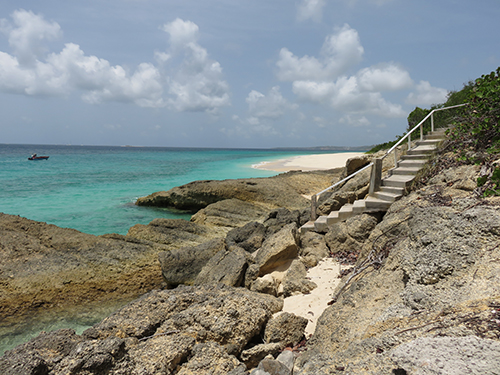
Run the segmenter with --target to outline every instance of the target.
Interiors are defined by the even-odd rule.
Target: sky
[[[449,92],[461,89],[464,84],[496,69],[500,64],[500,0],[89,0],[73,1],[51,0],[3,0],[0,4],[0,143],[191,147],[253,148],[334,146],[364,146],[390,141],[406,130],[408,114],[417,106],[425,108],[445,101]]]

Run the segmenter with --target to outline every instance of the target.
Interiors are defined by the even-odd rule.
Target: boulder
[[[290,262],[298,256],[298,246],[297,227],[295,223],[291,224],[288,224],[275,234],[267,238],[257,253],[255,258],[255,262],[259,268],[259,276],[262,276]]]
[[[226,285],[238,287],[243,284],[246,271],[248,267],[249,259],[249,254],[241,248],[236,246],[231,246],[230,248],[219,251],[208,261],[196,277],[193,285],[212,284],[222,283]]]
[[[243,350],[240,357],[245,364],[248,369],[254,368],[259,365],[259,362],[269,355],[273,356],[279,353],[280,350],[283,349],[283,345],[280,343],[265,343],[256,345],[248,349]]]
[[[291,375],[292,371],[285,365],[279,361],[271,358],[264,358],[259,364],[255,371],[251,371],[251,375]]]
[[[295,346],[304,338],[304,331],[309,321],[305,317],[297,316],[292,313],[283,312],[269,320],[266,326],[264,334],[264,339],[266,343],[282,343],[283,347],[288,345]]]
[[[290,266],[285,273],[282,282],[282,289],[284,297],[288,297],[296,293],[308,293],[312,290],[318,286],[315,283],[307,279],[306,280],[307,272],[306,268],[301,260],[296,259],[292,261]]]
[[[332,254],[356,252],[359,253],[364,243],[378,222],[376,215],[372,214],[362,214],[351,217],[344,222],[336,223],[330,226],[325,236],[325,240]]]
[[[267,274],[258,278],[251,283],[250,290],[260,293],[268,294],[274,296],[278,296],[279,292],[280,280],[276,279],[273,274]]]
[[[241,227],[229,231],[226,237],[226,243],[228,247],[235,245],[251,253],[252,253],[260,248],[265,239],[266,233],[266,227],[262,223],[256,222],[250,222]]]
[[[212,257],[220,252],[225,250],[225,240],[221,238],[209,241],[194,247],[186,247],[178,249],[173,249],[169,251],[160,252],[158,257],[161,267],[163,277],[169,288],[172,288],[182,284],[190,285],[194,283],[198,275],[204,266],[209,262]]]
[[[286,225],[294,223],[299,227],[303,224],[301,220],[301,212],[297,210],[291,211],[285,208],[279,208],[268,213],[268,214],[264,221],[264,224],[267,229],[266,233],[268,237],[269,236],[276,233],[282,229]]]
[[[300,245],[299,254],[304,264],[308,267],[313,267],[317,265],[320,260],[329,256],[330,255],[330,251],[326,244],[325,236],[315,232],[309,231],[300,236]]]

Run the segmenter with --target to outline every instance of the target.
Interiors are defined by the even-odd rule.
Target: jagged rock
[[[251,374],[258,375],[267,375],[265,374],[274,375],[291,375],[292,371],[286,366],[282,363],[276,360],[269,358],[264,358],[259,364],[256,372],[252,372]]]
[[[301,217],[301,213],[297,210],[291,211],[285,208],[279,208],[268,213],[268,217],[264,220],[264,224],[268,230],[266,232],[267,236],[273,235],[282,229],[286,225],[294,223],[299,227],[303,224]]]
[[[192,285],[202,269],[209,261],[212,257],[220,252],[225,250],[225,240],[221,238],[209,241],[194,247],[188,247],[161,252],[159,253],[158,257],[161,267],[163,277],[169,288],[175,287],[181,284]]]
[[[301,245],[299,251],[299,255],[302,257],[301,260],[307,267],[313,267],[317,265],[320,260],[329,256],[330,252],[326,244],[324,236],[320,234],[315,232],[309,231],[302,235],[300,239]]]
[[[256,222],[251,222],[239,228],[235,228],[227,233],[226,240],[227,247],[235,245],[242,248],[247,251],[251,253],[259,249],[264,241],[266,234],[266,227],[262,223]]]
[[[240,357],[245,364],[248,369],[253,368],[257,366],[262,359],[269,355],[276,355],[284,347],[282,343],[265,343],[256,345],[248,349],[243,350]]]
[[[250,290],[255,292],[267,294],[274,296],[278,296],[278,292],[280,284],[280,280],[278,280],[271,274],[267,274],[262,277],[257,278],[256,280],[251,283]]]
[[[498,374],[500,367],[500,343],[497,341],[479,338],[475,336],[467,336],[465,337],[422,337],[400,345],[391,351],[391,356],[399,368],[407,374],[431,375],[438,374],[460,374],[491,375]]]
[[[159,251],[165,250],[164,246],[116,234],[101,236],[96,236],[69,229],[30,220],[18,216],[8,215],[0,213],[0,321],[32,318],[38,312],[60,309],[93,303],[100,305],[106,301],[130,300],[152,289],[162,286],[162,280],[157,257]]]
[[[226,200],[215,202],[200,210],[192,216],[191,221],[198,224],[213,226],[229,227],[234,228],[244,225],[251,221],[260,220],[267,214],[267,210],[260,205],[247,202],[237,199],[226,199]]]
[[[191,355],[188,362],[180,366],[180,367],[176,372],[177,375],[205,375],[219,374],[242,375],[246,374],[246,366],[235,357],[232,355],[227,354],[223,347],[216,343],[210,342],[197,344],[193,347]]]
[[[275,343],[280,342],[285,346],[290,345],[294,346],[303,339],[305,327],[307,326],[308,321],[306,318],[290,313],[284,312],[268,321],[264,334],[264,339],[266,343]]]
[[[307,271],[302,261],[297,259],[293,260],[290,266],[285,273],[282,282],[283,296],[286,297],[290,296],[298,292],[303,293],[307,293],[317,287],[315,283],[307,279],[306,280]]]
[[[194,285],[212,284],[221,283],[226,285],[238,287],[243,284],[246,271],[248,267],[249,259],[249,254],[241,248],[236,246],[233,246],[228,249],[224,249],[218,252],[209,260],[196,277]]]
[[[363,155],[357,157],[351,158],[347,160],[345,165],[346,171],[345,170],[346,176],[347,176],[355,172],[365,166],[371,162],[372,157],[368,155]]]
[[[295,361],[295,357],[294,353],[290,350],[284,350],[283,352],[279,354],[276,360],[285,365],[290,371],[290,374],[293,370],[294,362]]]
[[[339,222],[330,226],[328,231],[325,236],[325,240],[332,253],[335,254],[342,252],[360,252],[364,242],[369,236],[371,232],[375,227],[378,221],[374,214],[364,214],[351,217],[344,222]]]
[[[47,333],[42,331],[39,336],[24,344],[20,345],[4,354],[0,359],[0,373],[4,375],[29,375],[48,374],[50,369],[54,367],[60,360],[70,354],[82,340],[81,336],[76,335],[74,330],[68,329],[63,329]]]
[[[119,310],[79,336],[71,330],[62,330],[49,333],[43,333],[33,340],[10,351],[0,358],[0,368],[2,375],[27,374],[48,374],[59,375],[71,373],[94,374],[108,374],[173,373],[222,373],[243,374],[245,369],[235,357],[260,333],[272,314],[282,309],[283,301],[270,296],[251,292],[245,289],[228,287],[220,284],[216,286],[180,287],[174,290],[154,290]]]
[[[297,227],[295,223],[291,224],[288,224],[275,234],[267,238],[257,253],[255,258],[255,262],[259,267],[259,276],[262,276],[273,271],[274,270],[296,258],[298,254],[298,248]]]

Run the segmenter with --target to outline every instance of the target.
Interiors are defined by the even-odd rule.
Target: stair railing
[[[375,186],[380,184],[382,171],[382,160],[394,151],[395,163],[396,168],[398,164],[397,147],[403,143],[408,138],[408,151],[411,150],[411,134],[418,128],[420,128],[420,141],[423,141],[423,124],[430,116],[431,120],[431,132],[434,132],[434,113],[440,111],[465,106],[469,104],[467,103],[457,105],[435,109],[433,110],[421,121],[404,136],[390,149],[380,158],[373,162],[371,162],[362,168],[323,190],[322,191],[311,196],[311,221],[316,220],[317,216],[316,210],[317,206],[317,200],[320,195],[347,181],[356,175],[362,172],[370,167],[375,166],[372,171],[370,182],[370,193],[377,190],[378,186]]]

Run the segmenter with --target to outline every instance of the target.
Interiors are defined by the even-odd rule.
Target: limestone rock
[[[215,239],[194,247],[188,247],[177,249],[173,249],[169,251],[160,252],[158,256],[162,271],[162,275],[168,287],[172,288],[181,284],[185,284],[189,285],[193,284],[198,275],[204,266],[209,262],[212,257],[220,252],[225,250],[225,243],[224,239]]]
[[[229,231],[226,237],[226,243],[228,247],[235,245],[242,248],[247,251],[251,253],[259,249],[264,241],[266,236],[266,227],[262,223],[256,222],[250,222],[241,227]]]
[[[180,366],[180,367],[176,373],[178,375],[206,375],[219,374],[244,375],[246,372],[246,366],[235,357],[232,355],[227,354],[223,347],[216,343],[211,342],[207,343],[202,343],[194,345],[188,362]]]
[[[27,316],[31,319],[39,310],[44,312],[92,303],[101,305],[106,302],[130,300],[152,289],[160,287],[163,283],[157,257],[159,251],[165,250],[165,246],[116,234],[96,236],[69,229],[30,220],[18,216],[8,215],[0,213],[0,321],[22,319]]]
[[[281,375],[291,375],[292,371],[281,362],[270,358],[264,358],[259,364],[257,368],[255,373],[252,372],[251,374],[258,375],[258,374]],[[258,373],[259,370],[263,372]]]
[[[299,210],[295,210],[291,211],[285,208],[279,208],[268,213],[267,217],[264,221],[264,225],[266,226],[267,230],[267,236],[273,235],[279,231],[286,225],[294,223],[299,227],[305,223],[308,219],[304,221],[301,216],[301,212]]]
[[[303,339],[305,327],[307,326],[308,320],[304,318],[291,313],[284,312],[275,317],[274,317],[267,323],[264,334],[264,340],[268,343],[272,343],[281,342],[285,346],[290,345],[294,346],[300,342]]]
[[[226,200],[215,202],[200,210],[192,216],[191,221],[198,224],[213,226],[236,228],[246,224],[251,221],[260,220],[268,213],[261,205],[259,205],[237,199],[226,199]]]
[[[213,228],[180,219],[155,219],[147,225],[137,224],[129,229],[127,236],[164,245],[168,245],[171,248],[176,248],[199,245],[207,240],[219,237],[224,237],[228,230],[223,228]]]
[[[298,248],[297,227],[295,223],[284,226],[278,233],[267,238],[258,252],[255,259],[255,263],[259,266],[259,275],[262,276],[290,262],[298,256]]]
[[[328,186],[331,179],[340,174],[342,169],[337,170],[304,172],[288,172],[273,177],[217,181],[195,181],[168,191],[158,192],[137,200],[136,204],[147,206],[170,207],[185,210],[197,211],[211,204],[228,199],[238,199],[245,202],[258,203],[269,208],[284,207],[291,209],[301,209],[308,206],[308,200],[302,195],[309,195],[321,190]]]
[[[246,271],[248,267],[248,260],[249,256],[247,252],[241,248],[236,246],[233,246],[228,249],[224,249],[218,252],[209,260],[196,277],[193,285],[212,284],[221,283],[226,285],[238,287],[243,284]]]
[[[402,344],[391,351],[392,358],[401,370],[405,370],[407,374],[420,374],[424,375],[445,374],[464,374],[487,375],[497,374],[500,367],[500,343],[497,341],[479,338],[475,336],[467,336],[465,337],[424,337],[418,338],[410,342]]]
[[[309,231],[302,235],[300,239],[301,245],[299,250],[299,254],[302,258],[303,263],[309,267],[313,267],[317,265],[320,260],[330,255],[330,251],[326,244],[325,236],[315,232]],[[304,261],[305,257],[306,261]]]
[[[285,273],[282,282],[283,296],[288,297],[298,292],[303,294],[309,292],[318,286],[315,283],[307,279],[306,280],[307,271],[302,261],[297,259],[293,260],[290,266]]]
[[[333,254],[344,252],[360,252],[364,242],[369,236],[371,232],[375,227],[378,221],[374,214],[363,214],[351,217],[344,222],[339,222],[330,226],[325,238],[327,244]]]
[[[257,366],[259,362],[269,355],[276,355],[284,346],[280,343],[267,343],[256,345],[248,349],[243,350],[241,354],[241,359],[245,364],[248,369],[253,368]]]
[[[255,292],[267,294],[274,296],[278,296],[279,292],[278,292],[280,284],[280,280],[278,280],[271,274],[267,274],[261,277],[260,277],[253,281],[250,287],[250,290]]]

